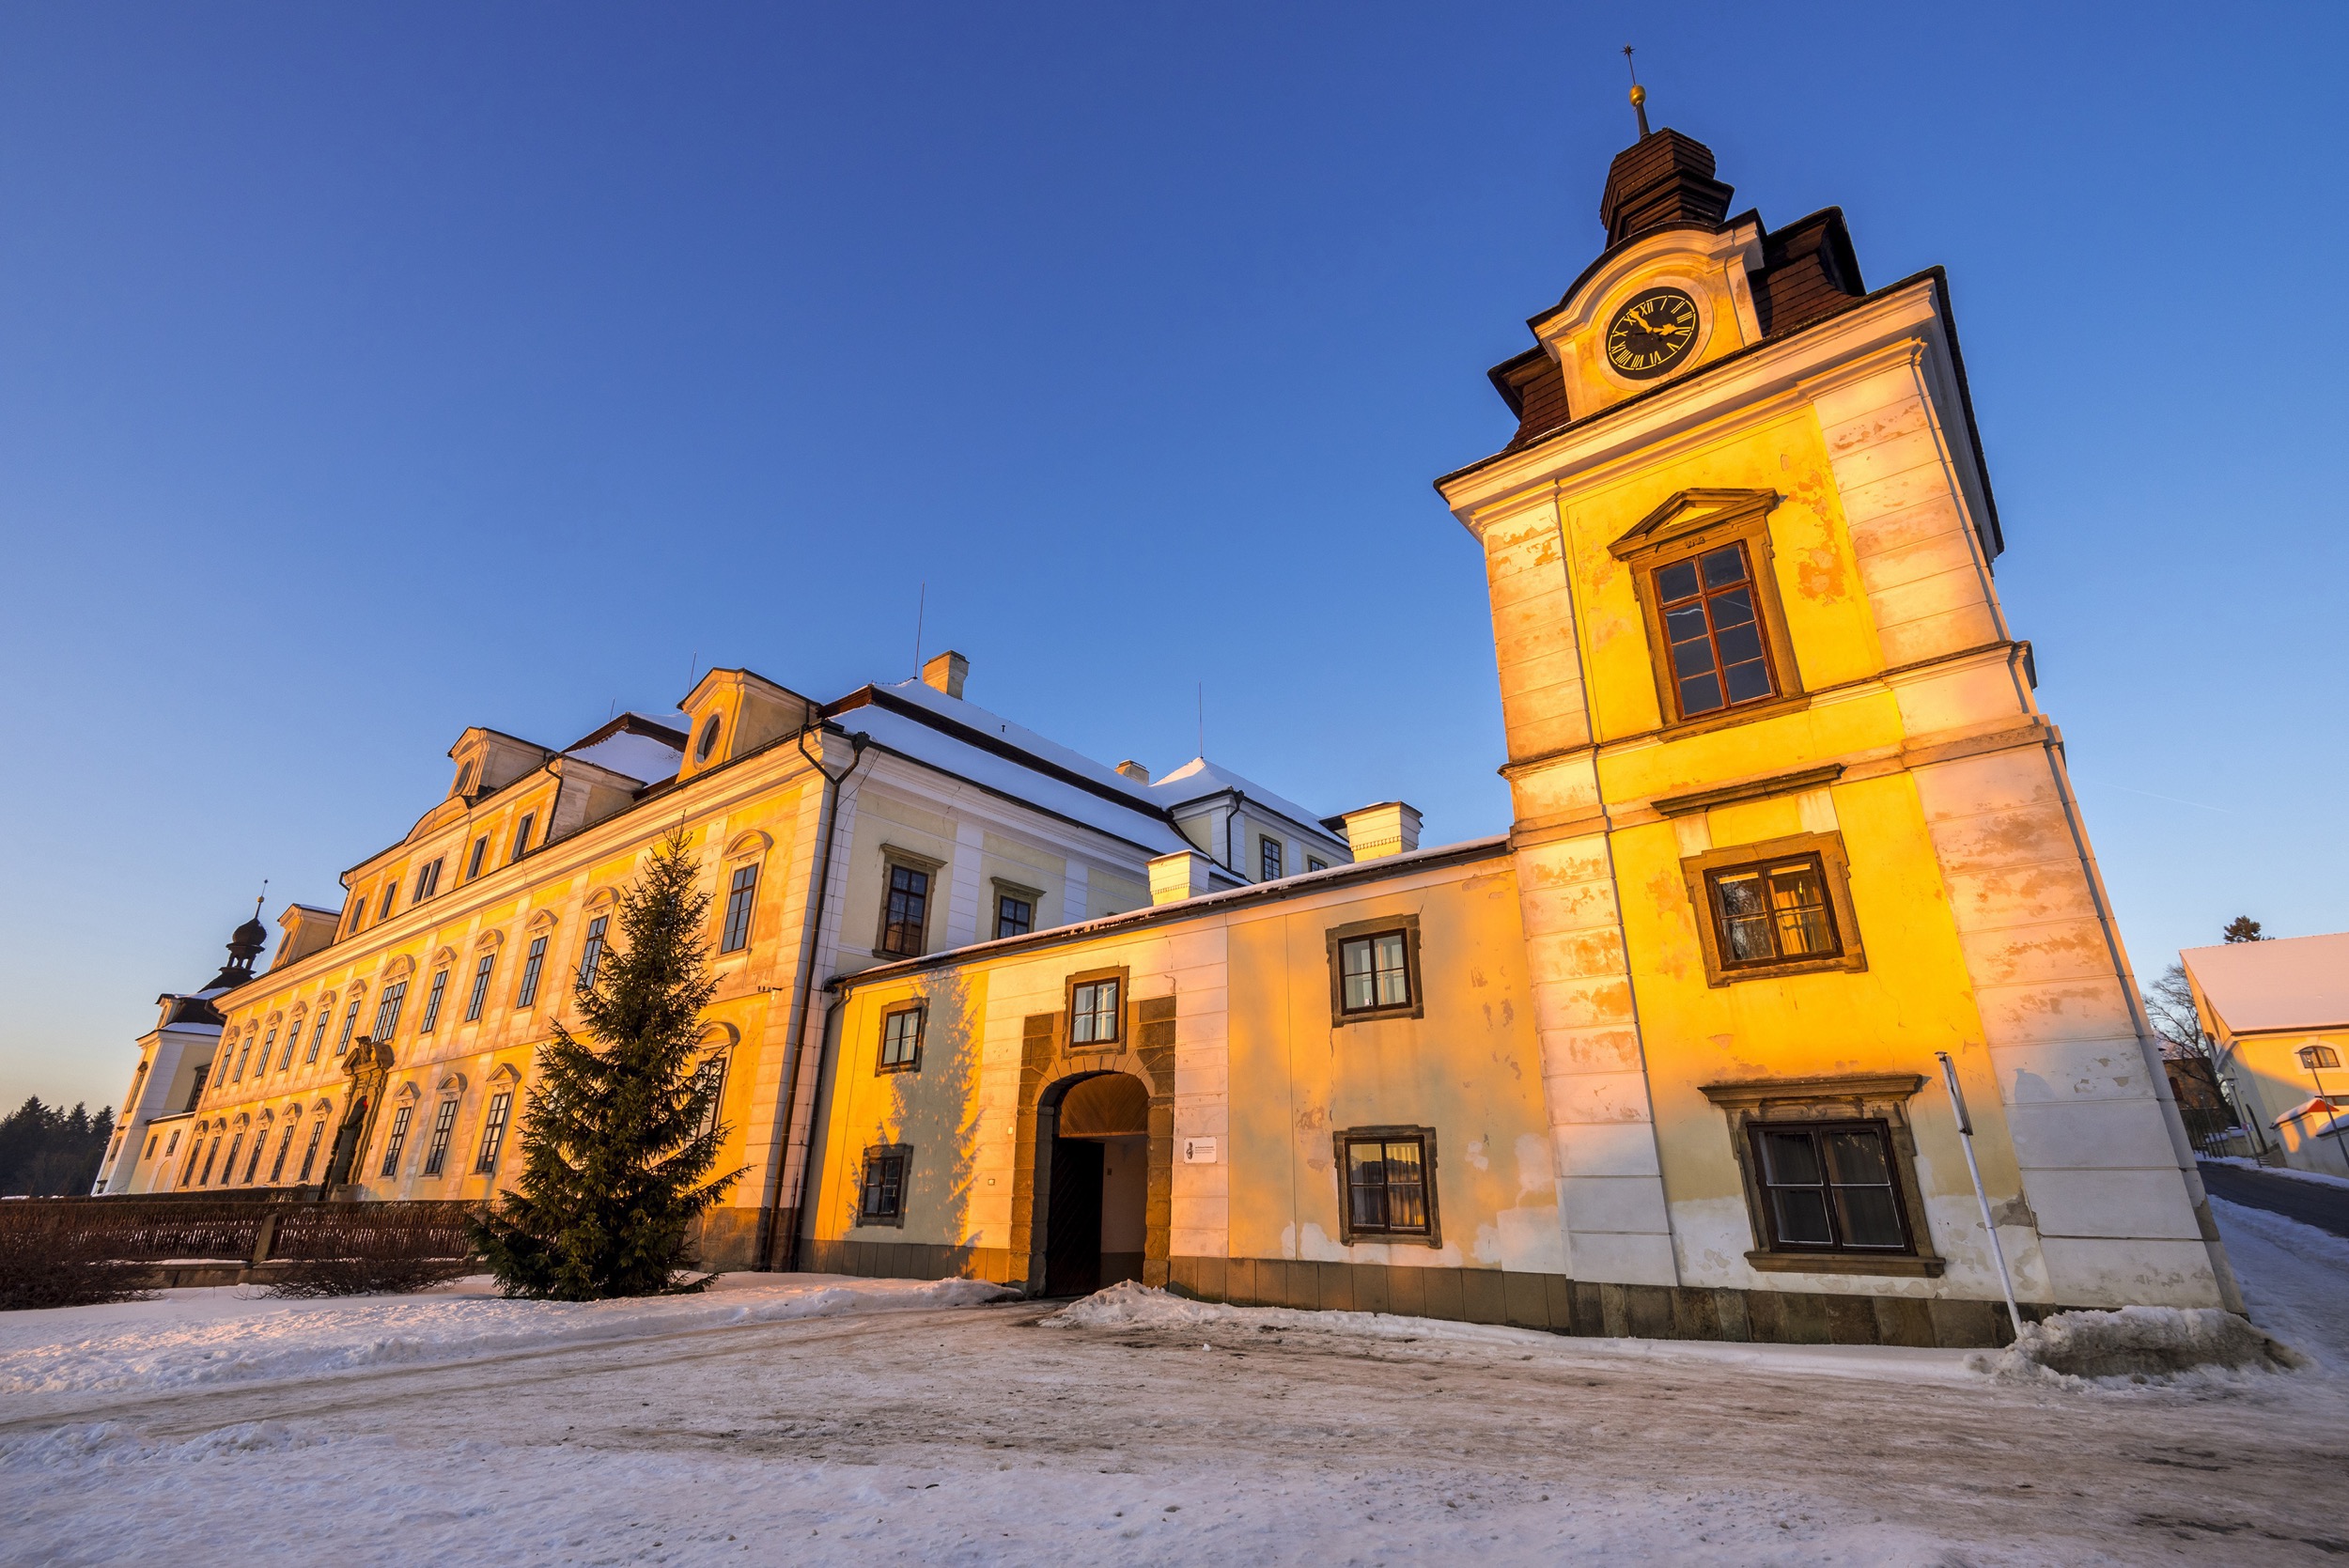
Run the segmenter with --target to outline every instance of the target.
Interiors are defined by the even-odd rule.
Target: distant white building
[[[252,966],[266,942],[266,929],[256,917],[236,928],[227,946],[228,961],[206,986],[193,992],[160,994],[158,1026],[138,1041],[139,1058],[117,1120],[117,1129],[93,1187],[93,1195],[129,1191],[144,1164],[173,1157],[205,1085],[225,1022],[212,1001],[252,979]]]

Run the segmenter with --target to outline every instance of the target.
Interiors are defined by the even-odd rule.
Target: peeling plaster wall
[[[2063,770],[2060,737],[2035,707],[1998,602],[1977,522],[1985,503],[1938,303],[1930,279],[1442,483],[1448,501],[1485,547],[1516,815],[1513,834],[1570,1273],[1578,1280],[1888,1296],[1996,1296],[1997,1281],[1934,1052],[1953,1056],[1976,1119],[1977,1151],[2019,1296],[2072,1305],[2238,1305]],[[1947,1266],[1941,1277],[1759,1271],[1746,1258],[1758,1245],[1729,1115],[1700,1092],[1707,1084],[1885,1073],[1922,1075],[1926,1087],[1906,1103],[1925,1233]],[[1777,704],[1686,728],[1670,724],[1632,570],[1609,548],[1682,490],[1768,491],[1769,575],[1794,660]],[[1712,983],[1683,862],[1692,856],[1801,834],[1837,835],[1866,967]],[[1749,795],[1696,810],[1674,799],[1727,787]]]

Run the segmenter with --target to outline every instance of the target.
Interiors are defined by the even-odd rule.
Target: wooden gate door
[[[1099,1288],[1103,1148],[1096,1140],[1054,1138],[1048,1217],[1045,1295],[1055,1296],[1089,1295]]]

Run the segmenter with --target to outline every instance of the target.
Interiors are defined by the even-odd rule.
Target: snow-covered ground
[[[1048,1561],[1570,1561],[1610,1557],[1683,1563],[1972,1564],[2313,1561],[2349,1551],[2337,1492],[2349,1420],[2349,1243],[2263,1211],[2217,1205],[2258,1322],[2314,1358],[2310,1369],[2086,1389],[2008,1383],[1968,1371],[1966,1353],[1579,1341],[1523,1331],[1372,1316],[1214,1307],[1121,1291],[1068,1310],[988,1299],[985,1287],[802,1277],[730,1279],[708,1296],[571,1307],[497,1301],[474,1283],[407,1298],[284,1303],[232,1290],[177,1292],[156,1302],[0,1316],[0,1561],[113,1563],[140,1556],[195,1562]]]

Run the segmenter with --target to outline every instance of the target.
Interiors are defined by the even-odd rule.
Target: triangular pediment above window
[[[1766,514],[1783,502],[1781,493],[1766,489],[1690,489],[1678,491],[1610,545],[1610,552],[1620,559],[1646,549],[1719,523],[1735,521]]]

